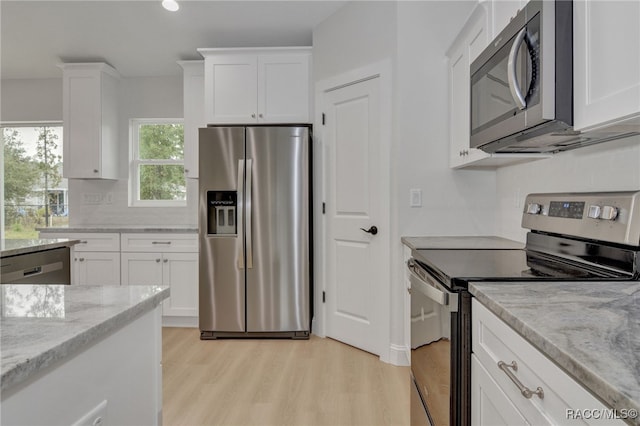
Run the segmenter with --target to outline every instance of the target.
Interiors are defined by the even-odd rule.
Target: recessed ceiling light
[[[166,10],[174,12],[178,10],[179,9],[179,5],[176,0],[163,0],[162,3],[162,5]]]

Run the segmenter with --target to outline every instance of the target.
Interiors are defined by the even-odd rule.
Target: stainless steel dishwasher
[[[5,284],[70,284],[70,250],[68,246],[41,251],[21,254],[0,258],[0,283]]]

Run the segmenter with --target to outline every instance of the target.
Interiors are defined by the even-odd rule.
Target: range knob
[[[611,206],[603,206],[601,210],[599,218],[605,220],[615,220],[618,215],[618,208]]]
[[[536,203],[530,203],[527,205],[526,212],[527,214],[531,214],[535,215],[540,213],[541,209],[541,208],[540,204]]]
[[[590,205],[587,215],[590,218],[594,219],[598,219],[600,216],[601,211],[601,207],[597,205]]]

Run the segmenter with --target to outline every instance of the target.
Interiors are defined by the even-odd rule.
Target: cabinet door
[[[181,316],[198,317],[198,253],[165,253],[162,260],[163,280],[163,284],[170,286],[170,297],[163,302],[163,315],[170,316]]]
[[[484,368],[475,355],[472,355],[471,368],[472,373],[471,382],[471,426],[478,426],[487,425],[496,426],[526,425],[529,424],[523,415],[518,410],[495,382]]]
[[[63,111],[64,127],[63,142],[64,158],[63,177],[68,178],[88,178],[99,177],[101,167],[99,159],[100,154],[101,120],[101,86],[99,73],[91,71],[66,71],[63,80]]]
[[[217,55],[207,57],[205,61],[205,86],[207,90],[205,94],[205,116],[207,123],[216,124],[243,124],[257,121],[257,57],[253,55]]]
[[[117,71],[105,63],[63,64],[63,109],[64,131],[63,140],[64,160],[63,176],[67,178],[88,178],[117,179],[119,167],[118,162],[118,139],[117,80],[118,76]]]
[[[262,123],[310,123],[309,116],[309,54],[286,54],[284,55],[266,55],[258,57],[258,121]]]
[[[122,285],[163,285],[162,268],[162,253],[121,253],[121,281]]]
[[[73,263],[74,272],[73,277],[73,284],[78,285],[120,285],[120,253],[116,252],[80,252],[76,251],[74,254]]]
[[[576,1],[574,5],[574,126],[575,130],[590,130],[622,119],[640,116],[640,25],[640,1]]]
[[[204,97],[205,92],[204,85],[204,61],[183,61],[179,63],[183,68],[183,82],[184,122],[184,150],[185,174],[187,178],[198,178],[198,128],[202,127],[206,127],[206,121],[204,115],[204,106],[205,102]]]
[[[527,1],[521,0],[493,0],[491,3],[491,8],[492,26],[493,30],[492,35],[492,39],[496,37],[509,23],[514,16],[526,5]]]
[[[460,43],[457,48],[452,50],[449,56],[450,99],[450,167],[455,168],[490,157],[490,155],[480,150],[469,147],[470,139],[470,113],[469,109],[470,101],[470,71],[471,55],[478,56],[486,44],[486,23],[481,18],[470,27],[465,38]]]

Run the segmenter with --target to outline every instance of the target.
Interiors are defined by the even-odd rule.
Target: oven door
[[[457,398],[455,394],[457,387],[452,384],[452,348],[459,346],[451,340],[456,338],[458,333],[454,326],[457,322],[453,318],[458,310],[458,294],[450,291],[432,277],[414,261],[410,259],[408,266],[410,272],[411,292],[411,370],[414,383],[418,393],[416,400],[420,399],[424,405],[424,409],[432,425],[448,425],[452,423],[451,413],[454,402]],[[421,418],[411,418],[411,424],[421,424],[427,419]],[[421,410],[411,409],[412,417],[419,414]]]

